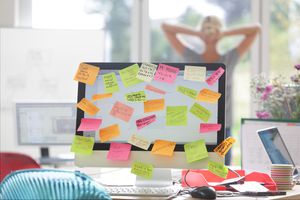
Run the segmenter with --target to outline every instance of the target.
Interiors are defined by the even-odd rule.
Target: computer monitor
[[[81,110],[77,108],[77,114],[76,131],[78,128],[82,118],[99,118],[103,120],[100,129],[113,124],[119,124],[121,135],[108,142],[101,143],[99,140],[99,130],[94,132],[87,132],[77,131],[76,134],[86,136],[94,137],[95,141],[92,155],[75,154],[75,164],[80,167],[121,167],[130,168],[134,161],[138,161],[152,164],[154,168],[200,169],[207,168],[208,161],[224,162],[225,161],[212,150],[224,140],[225,90],[225,72],[214,85],[210,85],[205,82],[191,81],[184,80],[184,70],[185,66],[193,66],[206,67],[206,78],[209,77],[220,67],[225,70],[224,64],[208,63],[162,63],[181,69],[173,84],[155,81],[149,82],[142,82],[130,87],[125,87],[122,82],[118,71],[136,63],[87,63],[94,66],[101,67],[95,83],[90,85],[79,82],[78,89],[78,103],[83,98],[92,99],[92,95],[101,93],[105,93],[104,88],[102,75],[113,72],[115,72],[118,81],[119,91],[114,93],[111,98],[104,99],[92,102],[101,110],[95,116],[91,116],[85,113]],[[125,102],[124,95],[129,92],[145,91],[148,100],[153,99],[165,99],[165,107],[170,106],[188,106],[188,111],[195,102],[199,104],[211,111],[211,116],[207,123],[218,123],[222,125],[221,130],[208,133],[199,133],[199,125],[204,122],[189,112],[187,115],[188,119],[187,126],[166,126],[166,109],[152,113],[144,113],[143,103]],[[147,151],[132,145],[130,157],[128,161],[116,161],[105,159],[110,146],[110,142],[119,142],[126,143],[133,133],[142,135],[152,141],[156,139],[170,140],[176,142],[174,154],[170,157],[166,156],[154,155],[150,152],[153,145],[152,143]],[[183,86],[199,91],[202,89],[207,88],[222,94],[217,103],[206,103],[197,101],[176,91],[177,86]],[[205,139],[209,157],[196,162],[188,163],[184,151],[184,144],[201,139]],[[110,115],[110,112],[116,100],[134,108],[134,112],[131,118],[127,123]],[[156,114],[156,121],[143,129],[138,130],[135,123],[137,119],[139,119],[152,114]],[[145,90],[145,86],[149,84],[167,92],[164,95]],[[139,66],[143,63],[137,63]],[[160,63],[153,63],[157,65]]]

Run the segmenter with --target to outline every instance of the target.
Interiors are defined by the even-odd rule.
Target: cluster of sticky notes
[[[227,153],[232,146],[235,142],[236,141],[233,137],[229,137],[227,138],[220,143],[214,150],[214,152],[215,152],[220,156],[224,158]]]

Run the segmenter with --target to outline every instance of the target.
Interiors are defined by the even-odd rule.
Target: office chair
[[[45,199],[49,200],[53,199],[78,199],[94,199],[109,200],[111,199],[109,195],[102,186],[95,182],[89,177],[83,173],[77,172],[49,169],[32,169],[28,170],[22,170],[16,171],[8,175],[3,181],[0,186],[0,199],[30,199],[34,200],[41,199]]]

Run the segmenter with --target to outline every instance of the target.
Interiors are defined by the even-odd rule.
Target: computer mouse
[[[203,187],[198,187],[192,190],[190,193],[193,198],[208,199],[216,199],[216,190],[215,192],[214,188],[209,187],[205,186],[201,186]]]

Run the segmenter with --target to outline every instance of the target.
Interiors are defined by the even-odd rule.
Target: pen
[[[286,192],[280,191],[269,191],[267,192],[241,192],[242,195],[253,196],[271,196],[282,195],[286,195]]]

